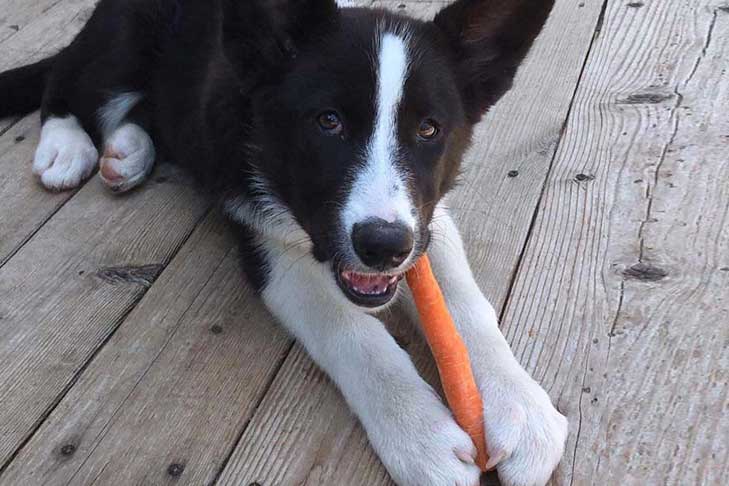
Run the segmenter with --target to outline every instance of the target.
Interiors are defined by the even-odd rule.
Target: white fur
[[[346,234],[350,234],[354,224],[373,218],[380,218],[390,222],[400,221],[414,230],[416,225],[413,204],[408,189],[406,176],[397,164],[398,160],[397,115],[408,73],[409,65],[407,43],[406,39],[391,33],[384,33],[379,42],[379,56],[377,70],[377,93],[375,126],[365,154],[366,162],[356,175],[342,215],[343,223]]]
[[[98,153],[91,139],[81,126],[76,117],[70,115],[64,118],[51,117],[47,119],[43,125],[39,144],[36,151],[32,169],[34,174],[38,176],[45,187],[54,190],[64,190],[74,188],[80,185],[82,181],[89,177],[95,168],[98,160]]]
[[[568,429],[567,420],[553,406],[548,395],[517,362],[499,328],[495,311],[481,292],[472,275],[458,230],[442,204],[437,209],[432,223],[433,238],[428,252],[436,275],[443,291],[449,309],[469,351],[477,383],[485,400],[485,427],[492,464],[498,463],[498,472],[503,486],[532,485],[545,484],[562,456]],[[414,307],[410,301],[407,308],[414,314]]]
[[[263,298],[269,309],[304,346],[312,357],[339,387],[351,408],[361,421],[375,450],[397,483],[406,486],[477,486],[480,472],[472,463],[475,452],[471,440],[455,423],[450,413],[428,384],[419,376],[408,355],[399,347],[380,321],[348,302],[336,285],[329,266],[315,261],[305,249],[294,249],[270,240],[263,241],[270,265],[269,280],[263,292]]]
[[[292,214],[274,193],[266,179],[257,172],[251,178],[251,188],[254,193],[249,197],[240,196],[226,200],[224,204],[224,212],[234,220],[251,228],[255,233],[273,241],[289,246],[301,246],[310,251],[311,241],[308,235],[296,221]]]
[[[129,113],[142,99],[142,95],[137,92],[123,92],[115,95],[100,108],[97,113],[101,132],[105,139],[110,138],[115,130],[120,127]]]
[[[114,130],[105,142],[104,154],[101,161],[100,179],[115,192],[125,192],[141,184],[151,172],[153,168],[156,154],[153,142],[145,130],[134,123],[125,123]],[[121,177],[112,179],[105,176],[111,172]]]

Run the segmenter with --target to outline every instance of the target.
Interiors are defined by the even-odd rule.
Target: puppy
[[[454,184],[474,126],[510,87],[516,71],[551,11],[553,0],[457,0],[426,23],[380,10],[338,7],[333,0],[103,0],[73,43],[53,57],[0,75],[0,115],[22,114],[41,106],[43,127],[32,170],[49,190],[76,188],[98,168],[101,180],[114,191],[124,192],[144,182],[159,155],[187,168],[223,209],[239,233],[245,271],[270,310],[332,378],[363,425],[376,452],[396,482],[403,485],[470,486],[479,482],[474,445],[373,313],[398,299],[413,309],[401,277],[427,249],[448,304],[469,351],[477,382],[486,400],[485,423],[491,461],[505,486],[545,484],[563,453],[568,424],[539,385],[519,365],[498,328],[496,313],[473,280],[457,229],[442,200]]]

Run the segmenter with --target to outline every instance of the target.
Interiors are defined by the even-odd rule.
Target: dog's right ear
[[[284,65],[295,56],[300,46],[320,35],[337,20],[338,10],[335,0],[223,0],[223,43],[226,54],[240,76],[244,79],[250,79],[255,76]]]
[[[456,0],[437,14],[433,22],[446,36],[453,51],[469,118],[475,123],[510,88],[517,70],[549,16],[555,0]]]

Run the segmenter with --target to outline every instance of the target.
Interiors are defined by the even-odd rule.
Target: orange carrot
[[[474,378],[467,349],[446,306],[444,298],[432,271],[428,256],[423,256],[407,274],[407,280],[412,292],[422,323],[423,331],[434,357],[438,369],[446,399],[459,426],[470,435],[477,449],[476,464],[485,471],[488,460],[485,438],[482,400]]]

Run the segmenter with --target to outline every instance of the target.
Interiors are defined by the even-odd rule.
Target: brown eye
[[[433,120],[428,119],[423,121],[420,125],[418,129],[418,135],[421,139],[426,140],[431,140],[435,138],[439,133],[439,129],[437,125]]]
[[[333,111],[327,111],[320,114],[317,119],[319,125],[326,133],[333,134],[339,134],[342,130],[342,123],[337,113]]]

